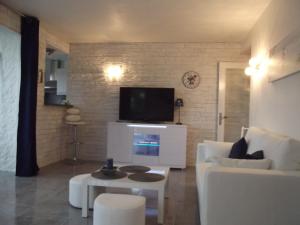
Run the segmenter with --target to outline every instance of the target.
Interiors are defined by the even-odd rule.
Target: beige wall
[[[66,127],[63,123],[63,119],[65,108],[61,107],[44,106],[44,84],[39,82],[38,87],[37,118],[37,157],[39,166],[44,166],[62,159],[65,158],[66,154],[67,145],[66,144],[68,135],[68,131]],[[66,52],[69,52],[69,45],[64,41],[57,38],[53,35],[47,32],[47,30],[40,26],[40,30],[39,55],[39,69],[45,70],[45,65],[46,43],[48,43],[55,47],[60,49]],[[19,16],[0,4],[0,24],[5,26],[17,32],[20,32],[20,18]]]
[[[298,139],[300,139],[300,121],[299,117],[300,113],[300,103],[299,99],[300,95],[300,73],[294,75],[273,83],[268,83],[268,74],[266,74],[262,77],[253,77],[251,83],[250,118],[250,125],[262,127],[286,134]],[[256,24],[251,33],[251,40],[252,56],[256,56],[262,54],[268,55],[270,50],[278,43],[288,35],[298,33],[298,37],[300,38],[300,31],[299,27],[300,15],[299,11],[300,7],[300,0],[273,0]]]
[[[83,118],[88,124],[80,129],[80,138],[84,143],[81,149],[80,157],[88,159],[104,159],[106,154],[106,123],[109,121],[116,121],[118,118],[118,109],[119,87],[126,86],[174,87],[176,90],[176,97],[183,97],[185,106],[182,109],[182,122],[188,125],[188,146],[187,161],[189,165],[194,165],[195,157],[196,144],[206,139],[214,140],[216,136],[217,83],[218,85],[217,72],[217,63],[220,61],[228,61],[241,62],[247,60],[248,57],[240,54],[241,49],[239,44],[226,44],[222,43],[210,44],[201,43],[195,44],[187,44],[179,43],[175,44],[161,43],[129,43],[127,44],[71,44],[70,53],[70,68],[69,93],[70,99],[73,104],[81,108]],[[103,74],[103,67],[110,63],[120,63],[126,66],[124,77],[120,82],[115,82],[111,83],[106,81]],[[181,80],[182,75],[189,70],[198,71],[201,77],[201,82],[199,87],[193,90],[187,89],[182,85]]]
[[[20,17],[16,14],[4,6],[0,4],[0,24],[7,27],[8,28],[14,31],[19,32],[20,32]]]

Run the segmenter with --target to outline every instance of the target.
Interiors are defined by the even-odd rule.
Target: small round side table
[[[71,162],[76,163],[80,162],[79,161],[78,158],[78,154],[81,142],[79,141],[78,136],[78,127],[86,124],[85,122],[81,121],[76,122],[72,122],[66,121],[65,123],[70,126],[72,127],[73,131],[73,139],[71,143],[70,144],[74,145],[73,150],[73,156]]]

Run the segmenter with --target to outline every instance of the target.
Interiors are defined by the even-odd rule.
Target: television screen
[[[173,121],[174,113],[174,88],[149,88],[127,87],[121,87],[120,90],[119,115],[119,120],[134,121],[145,121],[152,122],[169,121]]]

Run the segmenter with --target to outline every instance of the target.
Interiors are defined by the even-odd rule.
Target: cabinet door
[[[168,127],[161,135],[161,148],[159,160],[161,165],[165,165],[176,168],[185,168],[186,166],[186,140],[187,132],[186,127],[179,127],[171,126],[173,127]]]
[[[122,124],[113,123],[109,123],[108,125],[107,136],[107,156],[108,158],[112,158],[117,162],[129,163],[132,162],[132,153],[131,149],[132,149],[131,145],[132,141],[132,133],[128,127],[126,125]]]
[[[143,165],[155,166],[159,165],[160,143],[160,132],[161,128],[148,128],[146,124],[145,127],[132,128],[131,127],[133,136],[132,149],[132,157],[133,163]]]

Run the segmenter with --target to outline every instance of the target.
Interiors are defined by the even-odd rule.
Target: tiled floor
[[[0,225],[92,225],[92,211],[89,212],[90,216],[86,219],[81,217],[81,210],[69,206],[68,201],[68,182],[69,178],[76,174],[91,172],[97,168],[97,163],[87,163],[76,166],[72,166],[61,162],[44,168],[40,170],[39,176],[30,178],[25,178],[15,177],[13,173],[4,172],[0,172]],[[200,225],[199,219],[196,188],[195,183],[195,172],[193,168],[189,168],[185,170],[171,170],[169,181],[169,196],[165,203],[165,225]],[[142,192],[147,198],[147,208],[146,225],[157,225],[156,192]],[[110,192],[121,191],[109,189]]]

